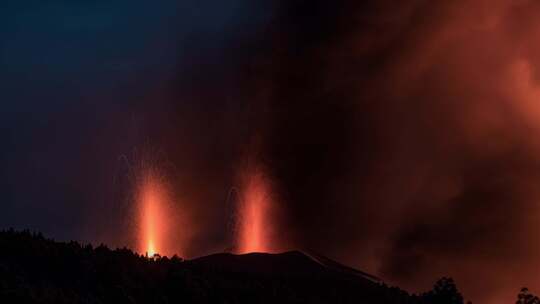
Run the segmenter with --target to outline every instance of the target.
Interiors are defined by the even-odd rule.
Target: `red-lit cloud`
[[[534,291],[540,287],[535,270],[540,266],[540,248],[535,230],[540,214],[538,185],[540,176],[540,84],[538,73],[540,58],[538,3],[534,1],[458,1],[448,2],[418,1],[407,2],[381,1],[327,3],[323,1],[296,1],[283,6],[269,39],[255,67],[253,87],[271,92],[264,102],[268,124],[261,128],[265,157],[276,183],[275,188],[284,200],[285,220],[279,224],[281,234],[298,247],[314,249],[377,274],[391,282],[416,291],[427,289],[438,276],[450,275],[456,278],[467,299],[495,303],[512,301],[521,285],[527,285]]]
[[[138,125],[173,165],[166,180],[171,215],[179,215],[186,222],[174,226],[175,236],[188,233],[189,237],[171,243],[182,245],[174,251],[189,257],[227,250],[266,251],[296,248],[313,250],[380,276],[387,281],[414,291],[426,290],[439,276],[453,276],[466,297],[476,302],[499,303],[512,301],[523,284],[538,292],[540,287],[535,270],[540,267],[540,248],[536,228],[540,214],[540,145],[540,85],[538,70],[540,66],[540,19],[538,15],[540,4],[534,1],[341,1],[314,1],[270,1],[272,19],[259,27],[236,29],[217,50],[195,39],[178,55],[184,60],[173,83],[155,97],[155,101],[142,102],[136,113],[146,120]],[[253,146],[257,149],[256,166],[243,166]]]

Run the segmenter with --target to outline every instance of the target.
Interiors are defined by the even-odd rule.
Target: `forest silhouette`
[[[185,260],[177,256],[169,257],[140,255],[126,248],[112,250],[105,246],[82,245],[76,242],[58,242],[45,238],[42,234],[23,231],[0,231],[0,303],[344,303],[461,304],[465,301],[452,278],[443,278],[437,281],[432,290],[419,294],[411,294],[396,287],[391,287],[368,276],[360,275],[334,267],[325,267],[298,250],[279,254],[255,254],[237,255],[222,253],[191,260]],[[516,304],[540,304],[539,298],[523,288],[518,295]]]

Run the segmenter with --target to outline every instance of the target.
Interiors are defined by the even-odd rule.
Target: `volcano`
[[[282,253],[254,253],[242,254],[220,253],[198,258],[188,261],[193,267],[227,273],[242,274],[254,276],[275,277],[283,276],[292,277],[316,276],[323,277],[339,277],[362,281],[366,280],[375,283],[381,283],[381,280],[377,277],[364,272],[344,265],[322,255],[317,254],[305,251],[290,251]]]
[[[0,233],[0,247],[8,249],[0,251],[0,302],[5,303],[374,303],[414,303],[418,299],[397,288],[389,288],[374,276],[343,265],[321,255],[298,251],[279,253],[255,253],[241,254],[219,253],[188,260],[177,257],[157,257],[149,258],[127,249],[110,249],[103,245],[95,247],[74,242],[64,243],[47,239],[40,235],[23,232],[6,231]]]

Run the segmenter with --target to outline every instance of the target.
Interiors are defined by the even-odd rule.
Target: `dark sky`
[[[234,41],[253,34],[251,29],[262,26],[268,19],[268,9],[263,6],[253,7],[249,1],[217,1],[162,1],[157,5],[142,1],[42,1],[2,3],[0,10],[1,113],[0,130],[3,141],[1,181],[4,200],[0,214],[2,226],[38,229],[62,239],[80,239],[99,240],[111,234],[124,207],[117,197],[124,189],[117,189],[126,173],[124,157],[131,158],[141,150],[161,151],[175,161],[182,159],[182,155],[174,155],[173,144],[161,140],[178,141],[206,151],[215,139],[202,129],[227,107],[235,93],[229,82],[231,66],[227,66],[224,48],[230,48],[229,53],[235,53],[240,46]],[[215,96],[194,96],[207,88],[192,89],[192,84],[202,85],[207,80]],[[197,124],[180,129],[184,117],[189,117]],[[201,142],[192,142],[194,136]],[[239,55],[232,54],[236,61]]]
[[[524,284],[536,292],[540,286],[535,270],[540,268],[539,224],[540,214],[540,86],[538,73],[540,48],[540,4],[535,1],[486,0],[439,2],[425,0],[403,1],[305,1],[192,0],[184,1],[21,1],[0,3],[0,134],[2,141],[0,180],[0,228],[35,229],[57,239],[133,246],[133,178],[143,162],[159,168],[174,197],[174,215],[185,220],[175,228],[183,237],[183,256],[196,256],[228,248],[231,241],[230,223],[235,213],[230,202],[230,191],[238,186],[238,177],[255,162],[268,178],[276,211],[272,219],[275,248],[301,248],[314,250],[377,275],[412,291],[425,290],[440,276],[453,275],[469,300],[491,303],[509,302]]]

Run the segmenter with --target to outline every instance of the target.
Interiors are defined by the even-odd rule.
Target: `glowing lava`
[[[165,188],[156,176],[148,172],[143,178],[141,182],[139,195],[140,215],[140,227],[139,248],[140,252],[146,253],[149,257],[157,253],[163,251],[167,229],[166,212],[165,212],[167,197]]]
[[[238,240],[238,253],[259,252],[266,252],[270,251],[270,214],[271,200],[268,182],[264,175],[259,171],[255,171],[255,173],[248,175],[244,182],[239,204]]]

